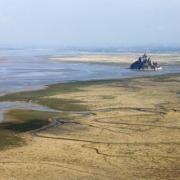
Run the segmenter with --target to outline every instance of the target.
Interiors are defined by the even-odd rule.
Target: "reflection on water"
[[[44,85],[60,82],[65,82],[81,80],[102,79],[120,78],[129,77],[139,76],[160,74],[167,73],[180,72],[180,66],[172,65],[164,66],[162,71],[154,72],[139,72],[130,70],[127,66],[111,64],[102,64],[80,63],[69,63],[52,61],[48,60],[48,57],[44,56],[25,56],[27,57],[19,56],[12,56],[0,58],[0,95],[7,93],[29,89],[42,87]]]
[[[80,81],[90,80],[97,79],[110,79],[140,76],[154,75],[158,74],[175,73],[180,72],[180,65],[167,65],[163,67],[163,70],[154,72],[143,72],[133,71],[129,69],[127,65],[108,64],[92,63],[72,63],[60,62],[49,60],[47,56],[41,56],[35,55],[31,56],[15,55],[8,56],[0,56],[0,95],[14,92],[19,91],[42,88],[45,85],[61,82]],[[3,118],[3,112],[9,109],[14,108],[23,108],[25,107],[29,109],[46,110],[46,107],[39,106],[39,105],[19,103],[0,103],[0,120],[4,119]]]

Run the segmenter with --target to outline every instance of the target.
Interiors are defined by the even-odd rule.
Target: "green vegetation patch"
[[[80,91],[80,89],[81,83],[77,83],[79,82],[75,83],[66,83],[51,85],[44,89],[35,91],[27,91],[21,92],[10,94],[4,96],[0,96],[0,101],[29,101],[31,100],[36,101],[44,97],[51,96],[61,93],[66,93]]]
[[[86,105],[82,104],[82,102],[81,101],[73,100],[66,99],[54,98],[45,98],[38,101],[39,104],[47,106],[53,109],[61,110],[66,111],[81,111],[88,110],[88,107]]]
[[[54,109],[68,111],[75,111],[86,110],[89,108],[80,101],[67,99],[66,98],[62,99],[58,98],[51,98],[48,96],[53,96],[57,94],[62,93],[66,95],[66,93],[79,91],[83,91],[79,88],[86,86],[85,85],[87,84],[84,82],[80,83],[81,82],[77,82],[75,83],[69,83],[51,85],[45,89],[40,90],[36,91],[28,91],[16,93],[11,94],[3,96],[0,96],[0,101],[23,101],[27,102],[31,101],[39,104],[47,106]],[[90,82],[88,83],[92,84]]]
[[[54,117],[57,114],[55,113],[41,111],[29,110],[20,110],[16,109],[18,110],[10,110],[10,111],[6,113],[7,121],[8,122],[2,123],[0,127],[4,129],[10,130],[16,132],[25,132],[36,129],[41,128],[41,127],[49,124],[50,123],[50,119]]]
[[[44,89],[35,91],[27,91],[10,94],[4,96],[0,96],[0,101],[25,101],[27,102],[31,100],[36,102],[41,99],[48,96],[52,96],[56,95],[60,93],[64,94],[74,92],[83,91],[83,89],[81,88],[85,87],[98,84],[98,85],[103,84],[111,83],[113,82],[109,80],[105,80],[99,81],[98,80],[96,81],[78,82],[67,83],[63,83],[59,84],[51,85]],[[116,82],[120,80],[114,80]]]
[[[3,123],[0,124],[0,150],[3,150],[8,148],[13,147],[19,146],[25,144],[25,140],[22,138],[20,133],[22,133],[37,129],[49,124],[50,123],[50,119],[58,115],[55,113],[39,111],[27,110],[21,110],[15,109],[17,110],[10,110],[10,111],[6,113],[6,117],[7,121]]]
[[[13,132],[6,130],[4,130],[1,126],[0,129],[0,150],[3,150],[11,147],[15,147],[20,146],[26,143],[25,142],[23,139],[24,138],[19,137],[19,136],[14,134]]]

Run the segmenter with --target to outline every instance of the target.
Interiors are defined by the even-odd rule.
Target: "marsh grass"
[[[10,111],[6,113],[6,122],[0,124],[0,150],[6,149],[6,148],[15,146],[19,146],[23,144],[25,144],[25,142],[21,137],[21,133],[23,133],[40,128],[43,126],[47,125],[50,123],[50,119],[58,115],[55,113],[45,112],[39,111],[25,110],[17,109],[15,110],[10,110]]]
[[[65,96],[69,93],[72,93],[79,92],[83,91],[83,88],[88,86],[88,87],[92,85],[93,86],[97,84],[97,85],[110,84],[113,82],[115,83],[118,82],[123,82],[123,80],[96,80],[92,81],[80,82],[64,83],[51,85],[50,84],[47,88],[35,91],[28,91],[15,93],[2,96],[0,96],[0,101],[25,101],[27,102],[31,100],[36,102],[42,99],[43,97],[52,96],[60,93],[65,94]],[[124,83],[126,82],[125,80]],[[65,99],[67,98],[63,98]]]
[[[5,134],[1,135],[0,149],[5,149],[9,147],[20,146],[25,138],[27,147],[8,152],[4,155],[5,152],[0,153],[2,160],[10,162],[14,162],[15,157],[19,163],[19,153],[23,151],[21,159],[29,164],[35,164],[35,168],[30,168],[25,164],[21,164],[22,168],[19,168],[19,164],[0,166],[5,169],[9,168],[16,176],[21,174],[22,179],[26,178],[27,174],[34,174],[46,179],[48,175],[52,177],[61,177],[65,179],[61,171],[57,170],[57,165],[64,163],[68,166],[67,170],[68,176],[72,174],[72,170],[81,167],[86,171],[91,172],[95,174],[94,179],[100,179],[100,177],[95,175],[102,171],[103,176],[101,179],[131,179],[170,179],[177,179],[179,172],[179,163],[180,145],[179,138],[180,100],[177,94],[180,90],[180,85],[178,82],[180,75],[170,75],[155,77],[118,80],[96,81],[54,85],[42,90],[36,91],[17,93],[0,97],[0,101],[29,101],[41,104],[56,109],[63,110],[58,112],[48,112],[16,109],[10,111],[6,114],[7,122],[0,125],[0,132]],[[41,127],[52,121],[57,123],[53,126],[49,126],[33,132],[34,141],[28,144],[27,132]],[[38,159],[36,165],[34,156]],[[79,171],[75,174],[79,177]],[[54,163],[54,166],[48,162]],[[42,169],[38,171],[37,167]],[[8,171],[6,176],[9,177]],[[45,159],[47,163],[45,167]],[[6,173],[5,170],[2,174]]]
[[[39,104],[47,106],[53,109],[67,111],[83,111],[88,110],[88,107],[85,105],[84,105],[82,101],[72,100],[68,99],[56,98],[58,99],[54,98],[45,98],[38,101]]]
[[[22,137],[19,136],[11,131],[4,129],[1,127],[0,128],[0,150],[4,150],[8,148],[20,146],[25,144],[25,142]]]

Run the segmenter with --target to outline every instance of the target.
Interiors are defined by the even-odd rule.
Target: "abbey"
[[[130,69],[145,70],[159,70],[163,68],[156,62],[151,61],[151,58],[147,56],[146,52],[143,56],[139,57],[139,59],[133,63],[131,64]]]

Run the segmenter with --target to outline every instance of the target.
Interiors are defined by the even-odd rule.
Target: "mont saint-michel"
[[[163,68],[156,62],[152,61],[150,57],[148,57],[146,53],[142,56],[140,57],[139,58],[139,59],[133,63],[132,63],[130,67],[131,69],[146,70],[160,70]]]
[[[180,179],[180,37],[180,0],[45,0],[1,0],[0,7],[0,180],[176,180]]]

